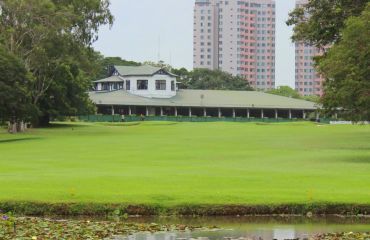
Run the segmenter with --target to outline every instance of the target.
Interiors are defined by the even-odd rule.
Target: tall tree
[[[97,32],[100,25],[113,23],[113,18],[109,10],[109,0],[103,0],[20,0],[0,0],[0,41],[6,50],[19,57],[33,77],[30,91],[33,104],[37,105],[43,114],[42,119],[47,122],[49,114],[56,109],[50,109],[51,104],[40,104],[53,99],[63,102],[69,99],[55,99],[59,96],[50,88],[59,85],[59,89],[66,90],[72,88],[76,90],[80,90],[77,94],[81,95],[83,102],[87,101],[86,89],[81,88],[82,85],[88,86],[89,78],[96,75],[98,67],[96,61],[98,56],[91,48],[92,42],[97,39]],[[66,65],[75,70],[68,89],[65,81],[61,81],[60,74],[61,69],[67,70]],[[71,104],[71,109],[76,105],[81,105],[82,102],[69,101],[64,104],[66,106]],[[62,114],[69,111],[58,106],[59,112]]]
[[[341,39],[341,29],[344,28],[346,19],[352,16],[359,16],[366,6],[369,0],[309,0],[305,6],[297,8],[289,14],[289,18],[287,22],[288,25],[294,25],[293,41],[302,41],[321,48],[337,42]]]
[[[2,48],[0,48],[0,122],[10,122],[10,131],[14,133],[21,130],[23,122],[29,121],[32,117],[37,116],[37,109],[31,102],[31,97],[29,94],[29,89],[31,77],[19,59],[13,55],[8,53]]]
[[[325,89],[325,94],[323,97],[324,106],[328,113],[332,113],[337,111],[337,109],[342,109],[343,117],[357,121],[370,120],[370,2],[360,16],[350,18],[345,22],[345,27],[340,33],[342,39],[339,43],[335,44],[319,62],[319,70],[326,76]]]

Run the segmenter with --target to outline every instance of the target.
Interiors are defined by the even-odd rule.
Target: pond
[[[129,240],[183,240],[187,239],[208,240],[220,239],[225,240],[248,240],[253,239],[257,240],[310,239],[320,234],[335,233],[347,233],[343,238],[324,236],[316,239],[355,239],[370,240],[370,216],[358,218],[332,217],[261,217],[185,217],[181,218],[169,217],[158,217],[148,218],[130,217],[126,219],[121,219],[117,217],[111,217],[107,219],[101,219],[81,218],[75,219],[20,217],[15,217],[3,215],[0,219],[0,239],[35,239],[39,240],[54,239],[86,239]]]
[[[136,233],[128,236],[116,237],[117,240],[167,240],[198,239],[207,240],[220,239],[224,240],[237,239],[254,239],[259,240],[276,239],[280,240],[289,239],[308,239],[319,234],[346,232],[359,232],[364,233],[370,231],[370,218],[355,218],[333,217],[316,217],[312,218],[302,217],[223,217],[201,218],[172,218],[148,218],[128,219],[133,222],[148,223],[155,222],[159,224],[183,224],[189,226],[198,226],[209,227],[203,230],[148,233]],[[215,225],[219,228],[214,228]]]

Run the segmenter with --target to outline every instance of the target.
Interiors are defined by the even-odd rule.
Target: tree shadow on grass
[[[32,137],[30,138],[23,138],[7,139],[0,139],[0,144],[9,143],[17,142],[30,141],[41,139],[37,137]]]
[[[366,164],[370,164],[370,156],[354,156],[352,157],[346,158],[342,160],[342,161],[350,163],[357,163]]]
[[[45,128],[58,129],[65,128],[77,128],[88,127],[88,125],[81,124],[75,123],[77,124],[63,123],[52,123],[47,126],[41,128]]]

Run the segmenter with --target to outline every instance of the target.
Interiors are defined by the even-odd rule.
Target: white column
[[[292,112],[290,108],[289,111],[289,119],[292,119]]]
[[[149,110],[147,106],[146,109],[146,116],[149,116]]]
[[[335,116],[334,116],[336,120],[338,119],[338,115],[339,114],[335,113]]]
[[[247,117],[249,120],[250,116],[250,111],[251,110],[247,109]]]
[[[263,120],[264,116],[264,112],[262,108],[261,110],[261,117]]]
[[[189,117],[192,117],[192,114],[191,107],[189,107]]]
[[[234,108],[233,111],[233,118],[236,118],[236,112]]]
[[[163,107],[160,107],[160,116],[163,116]]]
[[[320,116],[320,114],[318,113],[316,113],[316,120],[319,120]]]
[[[221,118],[222,116],[221,110],[222,109],[218,108],[218,117]]]
[[[128,108],[128,115],[132,115],[132,111],[130,105]]]
[[[278,111],[279,110],[275,109],[275,119],[278,119]]]
[[[207,117],[207,112],[205,107],[203,110],[203,116],[206,117]]]
[[[177,117],[178,116],[177,107],[175,107],[174,110],[174,115]]]
[[[114,115],[115,114],[114,107],[115,106],[111,106],[111,114]]]
[[[306,113],[304,109],[303,112],[303,119],[306,119]]]

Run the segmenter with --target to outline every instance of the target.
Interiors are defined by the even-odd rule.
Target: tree
[[[274,95],[278,95],[293,98],[300,99],[301,97],[299,93],[290,87],[288,86],[281,86],[277,88],[267,91],[267,93],[274,94]]]
[[[321,99],[319,96],[315,95],[310,95],[306,96],[302,96],[302,99],[308,101],[314,102],[316,103],[320,103]]]
[[[79,1],[71,0],[62,1],[58,0],[0,0],[0,42],[7,51],[17,56],[23,62],[26,69],[32,76],[32,80],[30,90],[31,100],[33,104],[39,107],[41,114],[40,119],[42,123],[48,123],[49,114],[57,113],[63,114],[73,109],[80,109],[88,100],[86,92],[90,83],[90,78],[97,75],[97,62],[98,56],[91,47],[92,42],[96,40],[99,26],[105,24],[112,24],[113,18],[109,10],[109,0],[83,0]],[[73,89],[76,96],[80,94],[81,98],[73,98],[77,101],[71,101],[67,98],[56,99],[60,96],[65,96],[69,94],[56,94],[51,88],[65,91]],[[61,68],[68,72],[67,68],[74,69],[69,82],[63,81],[60,76]],[[55,106],[51,104],[44,104],[54,98],[58,103],[64,103],[63,105]],[[63,106],[71,106],[67,110]]]
[[[297,8],[289,14],[289,18],[287,22],[288,25],[294,25],[293,41],[300,41],[322,48],[337,42],[341,40],[341,30],[344,28],[346,19],[352,16],[359,16],[366,6],[369,0],[309,0],[305,6]]]
[[[30,85],[30,76],[18,58],[13,55],[8,53],[2,48],[0,48],[0,122],[9,122],[10,126],[9,131],[13,133],[24,130],[24,122],[31,120],[32,116],[37,115],[37,109],[31,102],[31,97],[29,94],[28,88]]]
[[[319,60],[319,69],[322,74],[326,76],[325,89],[325,93],[323,97],[323,103],[327,113],[331,114],[337,111],[338,109],[342,109],[343,116],[347,119],[358,121],[370,120],[370,29],[369,25],[370,21],[370,2],[361,15],[357,17],[352,17],[347,20],[344,28],[340,33],[342,40],[333,46],[324,57]]]
[[[123,59],[119,57],[106,57],[100,56],[99,63],[99,72],[95,78],[97,80],[102,79],[108,77],[110,73],[109,71],[109,67],[112,66],[116,65],[119,66],[139,66],[142,64],[141,63],[133,61],[128,61]]]
[[[156,63],[156,62],[151,61],[147,61],[143,62],[143,65],[151,65],[149,66],[159,67],[164,69],[168,71],[172,71],[173,67],[170,65],[161,60],[160,61]]]
[[[238,76],[234,76],[228,73],[219,70],[199,69],[195,69],[187,74],[179,77],[183,79],[181,81],[183,84],[184,88],[193,89],[216,90],[254,90],[250,86],[248,81],[244,77]],[[185,73],[186,74],[186,71],[182,71]]]

